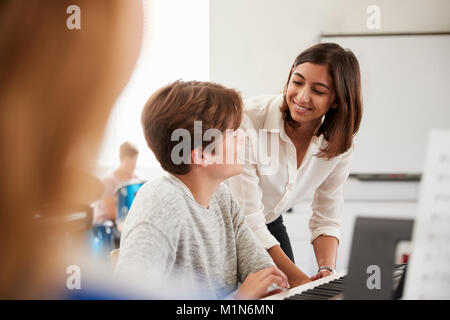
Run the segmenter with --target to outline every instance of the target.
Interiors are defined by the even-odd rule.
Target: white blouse
[[[257,160],[250,163],[246,163],[242,174],[226,180],[239,202],[250,227],[266,249],[270,248],[279,243],[267,228],[266,224],[275,220],[284,212],[295,205],[304,197],[314,193],[312,204],[312,215],[309,221],[309,227],[311,231],[311,242],[320,235],[334,236],[339,240],[339,228],[341,221],[340,217],[344,201],[343,188],[349,174],[353,146],[346,152],[329,160],[314,156],[327,144],[322,135],[318,137],[313,137],[299,168],[297,170],[297,163],[296,148],[284,130],[284,123],[280,109],[283,99],[283,95],[264,95],[245,100],[244,116],[241,127],[245,132],[267,130],[267,140],[277,139],[278,145],[277,155],[270,154],[272,172],[267,171],[268,166],[263,167],[262,163]],[[254,135],[246,145],[246,149],[251,159],[257,159],[254,147],[258,142]]]

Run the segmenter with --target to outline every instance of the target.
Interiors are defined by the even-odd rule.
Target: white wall
[[[345,48],[353,51],[358,58],[361,70],[363,103],[363,116],[359,132],[355,138],[355,148],[352,161],[352,173],[419,173],[423,171],[426,147],[430,130],[437,128],[450,128],[450,104],[448,96],[450,61],[450,34],[446,35],[404,35],[325,37],[321,40],[325,42],[336,42]]]
[[[275,93],[281,92],[289,74],[289,69],[295,57],[308,46],[318,42],[321,27],[318,17],[318,10],[314,1],[284,0],[210,0],[210,80],[235,88],[241,91],[244,98],[260,94]]]
[[[450,31],[450,1],[445,0],[360,0],[318,0],[323,26],[323,34],[355,34],[378,33],[419,33],[446,32]],[[366,10],[370,5],[374,5],[378,6],[380,10],[381,26],[380,30],[368,30],[366,23],[368,15]]]
[[[241,90],[244,98],[260,94],[276,93],[281,91],[286,81],[289,69],[294,59],[300,52],[319,41],[321,34],[399,33],[420,32],[450,32],[450,0],[432,0],[428,1],[418,0],[342,0],[338,1],[332,0],[307,1],[301,0],[210,0],[210,80]],[[380,7],[381,30],[368,30],[366,22],[369,15],[366,11],[367,7],[374,4]]]

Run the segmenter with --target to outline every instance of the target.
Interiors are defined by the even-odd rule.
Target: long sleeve
[[[147,222],[142,222],[137,225],[129,232],[127,238],[121,243],[119,259],[115,270],[116,274],[121,274],[129,276],[136,275],[143,276],[147,281],[161,280],[168,274],[166,270],[175,262],[175,255],[176,250],[171,246],[166,234],[155,226]]]
[[[350,166],[353,149],[353,145],[342,157],[335,167],[328,176],[316,190],[314,194],[312,205],[313,214],[309,222],[309,226],[311,233],[311,243],[320,235],[326,235],[333,236],[340,240],[340,236],[339,229],[341,221],[341,214],[344,201],[344,185],[350,173]]]
[[[239,175],[232,177],[226,181],[241,206],[242,211],[249,226],[265,249],[268,249],[279,243],[266,227],[266,219],[264,213],[264,207],[262,199],[263,193],[259,184],[259,177],[257,173],[255,150],[254,146],[257,142],[251,132],[255,132],[253,125],[248,117],[245,115],[241,127],[246,134],[245,153],[248,157],[243,167],[243,172]]]
[[[235,232],[238,268],[238,280],[242,283],[250,273],[254,273],[264,268],[275,265],[270,256],[255,236],[254,234],[247,224],[236,200],[232,197],[232,209],[233,223]]]
[[[115,270],[116,275],[129,277],[135,275],[143,278],[148,281],[158,284],[166,278],[175,263],[176,251],[176,243],[179,232],[179,228],[173,222],[173,216],[168,222],[164,219],[160,219],[158,213],[169,211],[161,208],[161,203],[149,203],[142,194],[138,193],[131,208],[124,227],[121,241],[119,258]]]

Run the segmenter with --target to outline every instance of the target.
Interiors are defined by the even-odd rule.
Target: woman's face
[[[335,93],[333,80],[329,74],[327,65],[320,65],[307,62],[299,65],[293,70],[286,92],[286,99],[290,112],[292,118],[297,122],[302,124],[315,123],[327,112],[334,101],[335,97]]]

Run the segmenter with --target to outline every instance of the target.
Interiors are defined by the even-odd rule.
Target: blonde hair
[[[3,0],[0,7],[0,180],[0,226],[0,250],[2,257],[0,267],[0,298],[35,297],[41,284],[49,282],[46,276],[58,259],[58,253],[54,239],[60,232],[57,227],[39,228],[35,225],[33,217],[38,213],[50,216],[68,212],[82,201],[83,192],[95,192],[77,172],[87,170],[95,159],[111,107],[127,80],[137,57],[141,34],[130,31],[141,27],[140,14],[141,7],[138,1],[126,1],[127,7],[121,0],[79,0],[75,1],[59,0]],[[75,2],[81,8],[81,30],[70,30],[66,27],[67,7]]]

